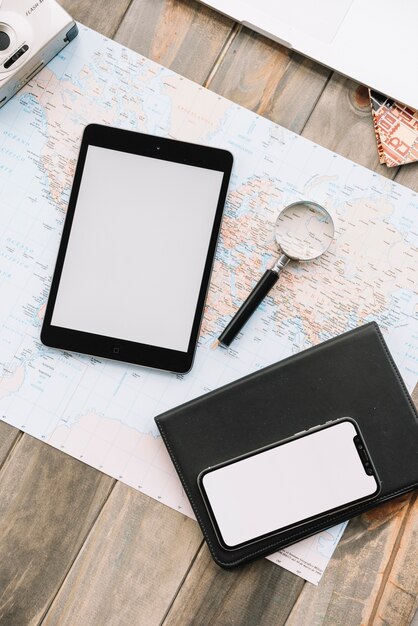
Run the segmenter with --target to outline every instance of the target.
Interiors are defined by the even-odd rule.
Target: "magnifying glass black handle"
[[[219,343],[225,346],[229,346],[238,333],[277,281],[279,277],[279,272],[269,269],[264,274],[248,297],[219,337]]]

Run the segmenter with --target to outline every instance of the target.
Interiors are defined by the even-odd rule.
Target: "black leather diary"
[[[220,565],[228,568],[270,553],[356,515],[382,502],[411,490],[418,485],[418,415],[377,325],[369,323],[288,358],[158,416],[156,422],[187,494],[215,561]],[[220,544],[196,480],[201,471],[292,436],[296,433],[342,417],[351,417],[357,422],[381,482],[381,492],[372,499],[289,528],[245,546],[230,550]]]

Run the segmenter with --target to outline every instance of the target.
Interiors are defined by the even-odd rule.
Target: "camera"
[[[0,108],[63,48],[79,34],[77,25],[64,9],[54,0],[0,0]]]

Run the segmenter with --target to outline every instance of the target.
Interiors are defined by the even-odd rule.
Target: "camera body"
[[[63,48],[78,35],[78,28],[75,22],[63,8],[54,0],[0,0],[0,108]]]

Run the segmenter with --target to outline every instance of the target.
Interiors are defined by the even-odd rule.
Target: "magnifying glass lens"
[[[334,228],[332,220],[328,212],[319,205],[307,202],[299,202],[290,205],[280,212],[276,222],[276,240],[284,254],[295,260],[311,260],[318,257],[328,249],[334,234]]]
[[[271,269],[266,270],[264,274],[230,322],[219,338],[219,343],[228,346],[266,295],[277,281],[282,270],[291,260],[302,261],[308,261],[317,258],[327,250],[333,240],[334,232],[333,220],[328,212],[322,207],[314,202],[300,201],[287,206],[280,213],[277,219],[275,233],[277,242],[280,247],[282,253]]]

